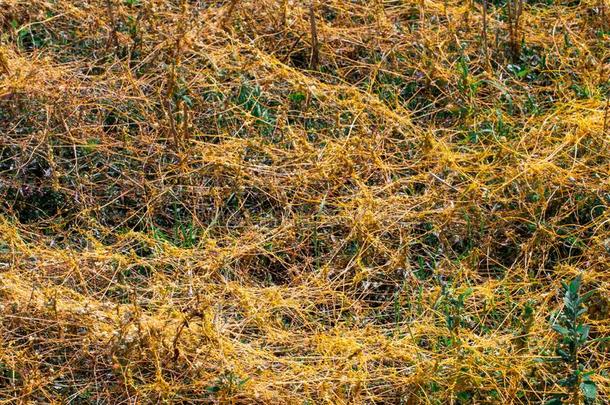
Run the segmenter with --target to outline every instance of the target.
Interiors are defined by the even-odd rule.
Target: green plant
[[[174,231],[174,240],[176,245],[185,248],[191,248],[197,245],[199,238],[200,229],[190,222],[180,223],[175,224],[173,231]]]
[[[16,32],[17,38],[17,43],[22,50],[30,51],[44,47],[50,40],[50,36],[42,24],[36,23],[29,24],[20,28],[16,20],[12,20],[10,24]]]
[[[262,134],[267,136],[271,134],[276,120],[274,112],[264,103],[264,99],[261,88],[257,85],[251,87],[248,83],[244,83],[240,88],[235,101],[241,107],[248,113],[252,115],[256,120],[256,126],[260,129]]]
[[[585,371],[581,359],[581,351],[589,342],[590,326],[583,323],[581,317],[586,311],[585,302],[595,291],[593,290],[581,295],[580,290],[582,278],[578,275],[569,285],[564,282],[562,284],[564,291],[564,307],[551,327],[562,336],[556,352],[566,371],[566,376],[556,382],[561,386],[567,388],[570,394],[559,394],[549,401],[548,404],[562,404],[564,400],[569,400],[575,404],[580,403],[580,394],[584,396],[585,401],[593,401],[597,395],[597,388],[595,382],[591,379],[592,371]]]
[[[445,319],[446,326],[451,336],[445,343],[449,346],[451,346],[459,342],[459,328],[466,324],[467,316],[465,313],[465,301],[473,292],[473,288],[468,288],[456,296],[456,292],[454,289],[443,284],[441,292],[442,301],[441,305],[441,309]]]
[[[288,96],[289,100],[295,104],[295,105],[299,105],[306,100],[306,95],[302,92],[293,92],[295,93],[290,93]]]
[[[249,377],[243,379],[231,371],[226,371],[221,374],[213,385],[207,387],[206,390],[207,391],[214,394],[226,396],[232,396],[236,394],[250,379]]]

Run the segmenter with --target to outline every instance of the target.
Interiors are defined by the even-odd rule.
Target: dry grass
[[[551,329],[552,318],[562,305],[560,283],[582,273],[585,290],[595,290],[583,319],[592,327],[591,338],[608,337],[610,277],[610,120],[608,111],[610,34],[605,1],[510,2],[487,1],[486,36],[482,36],[484,3],[455,1],[239,0],[234,1],[124,0],[42,1],[3,0],[0,13],[0,397],[5,403],[406,403],[540,403],[567,389],[556,383],[566,372],[553,358],[560,336]],[[609,343],[597,339],[582,351],[581,360],[598,386],[598,403],[609,402]],[[506,20],[522,8],[518,21]]]

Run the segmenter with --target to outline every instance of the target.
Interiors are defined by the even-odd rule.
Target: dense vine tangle
[[[41,1],[4,0],[0,20],[0,402],[13,403],[373,403],[542,403],[568,389],[558,383],[566,369],[554,360],[562,338],[552,327],[563,306],[562,284],[582,275],[582,292],[594,291],[582,320],[590,326],[590,342],[577,355],[591,379],[585,393],[592,395],[595,382],[598,403],[608,402],[608,316],[610,245],[610,131],[607,124],[610,59],[607,1],[380,1],[241,0],[233,1],[127,0]]]

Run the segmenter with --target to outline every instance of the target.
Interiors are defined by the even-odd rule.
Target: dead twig
[[[319,49],[318,34],[315,15],[315,10],[316,6],[315,4],[315,0],[311,0],[309,10],[310,33],[311,37],[311,49],[310,68],[317,71],[319,62]]]

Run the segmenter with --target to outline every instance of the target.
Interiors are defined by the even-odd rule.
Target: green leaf
[[[597,394],[597,388],[595,382],[591,381],[584,381],[580,384],[580,388],[582,392],[586,399],[593,400],[596,398]]]
[[[530,72],[529,68],[525,68],[521,70],[517,73],[518,78],[522,79],[523,78],[527,76]]]
[[[559,356],[564,360],[568,363],[571,359],[571,357],[569,353],[562,349],[558,348],[556,351]]]
[[[306,99],[306,95],[304,93],[300,92],[297,92],[289,94],[288,98],[293,102],[296,103],[300,103]]]
[[[222,389],[218,386],[210,386],[206,388],[206,391],[213,393],[216,393],[220,391]]]
[[[457,394],[457,399],[461,401],[462,402],[468,402],[470,401],[472,397],[472,393],[471,393],[467,391],[462,391]]]
[[[565,336],[570,334],[568,333],[570,333],[568,329],[558,324],[554,324],[553,326],[552,324],[552,329],[561,334]]]
[[[250,377],[247,377],[247,378],[240,380],[238,384],[238,388],[239,386],[240,388],[244,386],[250,379]]]
[[[579,274],[570,284],[569,287],[568,292],[575,296],[577,295],[581,284],[582,278]]]
[[[590,331],[590,327],[591,326],[587,325],[580,324],[577,328],[576,330],[580,336],[580,337],[583,342],[587,340]]]
[[[473,293],[473,289],[469,287],[462,293],[458,296],[458,299],[460,303],[461,303]]]
[[[182,95],[181,97],[183,101],[187,106],[192,108],[193,106],[193,102],[191,98],[187,95]]]
[[[583,303],[587,301],[595,292],[595,290],[592,290],[584,294],[580,297],[580,303]]]
[[[577,385],[578,381],[578,375],[576,375],[573,371],[573,373],[564,378],[561,379],[557,381],[557,384],[564,387],[573,387]]]

